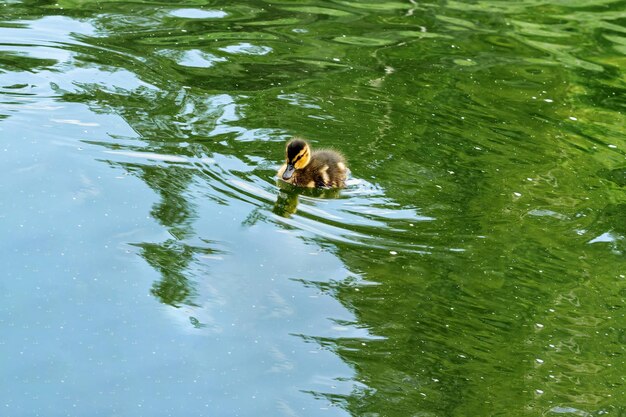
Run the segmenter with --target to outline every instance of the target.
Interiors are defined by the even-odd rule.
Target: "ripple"
[[[616,268],[623,256],[624,122],[618,110],[623,104],[623,13],[614,1],[439,3],[334,0],[330,2],[241,4],[212,3],[204,10],[198,1],[160,7],[150,3],[62,2],[41,7],[7,2],[0,27],[0,116],[7,177],[1,217],[19,240],[23,232],[15,227],[43,218],[32,234],[50,230],[38,255],[27,252],[38,243],[7,239],[8,264],[25,252],[28,266],[42,261],[50,247],[61,252],[28,278],[76,276],[68,285],[57,288],[65,316],[91,290],[96,306],[106,312],[131,305],[117,332],[136,322],[149,333],[153,347],[174,339],[172,353],[147,364],[180,364],[179,358],[198,358],[202,374],[220,375],[218,382],[232,385],[241,399],[248,395],[245,378],[289,373],[289,384],[299,396],[313,380],[331,394],[312,393],[352,415],[374,414],[374,404],[391,414],[470,415],[491,395],[494,415],[532,406],[556,414],[580,414],[613,390],[621,376],[612,361],[624,342],[619,313],[624,291],[615,287]],[[274,172],[283,156],[285,138],[297,134],[348,153],[353,174],[344,190],[300,190],[276,181]],[[233,369],[269,340],[271,355],[258,360],[265,372],[253,367],[240,374]],[[195,387],[196,369],[172,370],[185,387]],[[197,334],[214,355],[205,356],[183,337]],[[319,345],[301,357],[292,334]],[[63,256],[90,248],[83,270],[78,259],[63,264]],[[500,392],[525,392],[512,407]],[[113,240],[121,250],[108,258],[100,258]],[[158,302],[134,307],[149,290]],[[325,353],[335,361],[322,373],[319,358]],[[160,306],[171,322],[160,321],[153,304]],[[22,276],[25,270],[9,266],[9,276]],[[78,359],[105,361],[91,352],[82,356]],[[132,238],[139,253],[124,252]],[[137,370],[145,382],[155,375]],[[107,222],[92,221],[100,210]],[[142,353],[154,348],[139,340]],[[108,279],[90,281],[95,271]],[[232,360],[234,348],[241,348],[242,356]],[[79,335],[93,345],[89,331]],[[256,398],[276,399],[271,391]],[[305,409],[293,396],[294,410]],[[525,364],[522,379],[515,364]],[[340,376],[337,363],[349,369]],[[100,288],[117,292],[100,296]],[[125,334],[131,341],[138,327]],[[116,321],[106,313],[105,325]]]
[[[175,155],[167,155],[148,152],[141,152],[125,151],[119,150],[121,151],[103,151],[106,153],[116,155],[124,156],[129,158],[133,158],[142,159],[148,161],[157,161],[179,163],[190,163],[190,160],[187,158]]]
[[[296,106],[304,108],[312,109],[316,109],[320,110],[322,107],[319,105],[314,103],[314,98],[308,97],[304,94],[300,93],[293,93],[291,94],[281,94],[276,97],[279,99],[284,100]]]
[[[287,11],[291,11],[295,12],[330,16],[337,17],[345,17],[354,15],[355,13],[347,11],[334,8],[314,6],[284,6],[280,5],[279,8]]]
[[[171,11],[170,14],[171,16],[185,18],[193,19],[224,18],[229,14],[221,10],[208,10],[200,9],[186,8],[184,9],[179,9]]]
[[[449,36],[425,31],[413,31],[406,30],[402,31],[390,31],[374,34],[367,36],[348,36],[344,35],[334,38],[335,42],[352,45],[363,46],[385,46],[395,44],[406,41],[428,38],[428,39],[437,38],[450,38]]]
[[[231,45],[224,47],[219,48],[219,50],[229,53],[233,54],[254,55],[258,55],[260,56],[268,54],[272,52],[272,48],[267,46],[260,46],[245,42],[242,43]]]
[[[187,67],[206,68],[210,68],[219,63],[228,61],[225,57],[221,57],[199,50],[191,50],[182,52],[174,50],[165,50],[161,52],[162,55],[175,60],[179,65]]]
[[[394,208],[382,189],[366,181],[352,178],[346,190],[299,190],[291,188],[287,191],[259,176],[257,170],[237,157],[215,154],[209,157],[184,156],[132,150],[105,150],[108,155],[116,156],[116,164],[134,160],[147,165],[158,163],[173,164],[184,167],[202,178],[213,191],[217,200],[233,205],[243,202],[250,205],[255,218],[261,218],[289,228],[293,234],[295,230],[304,237],[408,253],[424,253],[433,249],[412,241],[411,235],[416,224],[436,220],[431,217],[420,215],[417,209],[402,207]]]

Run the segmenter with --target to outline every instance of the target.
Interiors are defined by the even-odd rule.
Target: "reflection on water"
[[[52,412],[123,415],[229,415],[594,415],[623,413],[625,261],[626,241],[624,78],[624,17],[620,1],[439,3],[319,1],[298,4],[249,2],[237,4],[86,2],[66,0],[6,2],[0,22],[0,124],[5,195],[0,222],[9,237],[1,241],[6,272],[0,321],[10,337],[0,347],[9,374],[0,398],[13,415]],[[347,154],[353,177],[345,190],[297,190],[274,179],[286,138],[296,134]]]

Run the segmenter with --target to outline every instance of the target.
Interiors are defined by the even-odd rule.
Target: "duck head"
[[[307,142],[299,138],[295,138],[289,142],[286,147],[286,168],[282,175],[283,180],[287,180],[291,178],[295,170],[305,168],[310,161],[310,155],[311,153],[310,148]]]

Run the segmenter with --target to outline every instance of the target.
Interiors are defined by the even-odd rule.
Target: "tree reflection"
[[[178,54],[159,54],[159,41],[173,49],[178,43],[169,34],[147,37],[138,32],[123,38],[81,39],[116,50],[127,50],[118,43],[130,42],[132,53],[155,65],[145,75],[121,54],[114,63],[149,84],[132,89],[112,88],[97,83],[76,85],[78,91],[62,92],[64,100],[85,103],[95,111],[118,113],[138,135],[138,139],[92,142],[112,150],[130,150],[191,159],[222,155],[227,165],[206,173],[192,163],[139,164],[108,160],[145,182],[160,198],[149,213],[171,236],[162,242],[136,242],[141,257],[161,275],[151,291],[161,302],[172,306],[195,305],[194,266],[199,257],[218,252],[216,242],[199,240],[192,221],[199,217],[188,190],[198,178],[210,177],[215,205],[227,206],[231,198],[246,202],[251,209],[244,226],[265,222],[290,229],[274,217],[316,222],[368,240],[330,239],[311,233],[298,235],[333,253],[359,280],[303,282],[336,299],[354,316],[354,322],[339,324],[364,331],[362,337],[335,337],[301,333],[299,337],[337,355],[354,370],[354,391],[348,394],[308,391],[356,415],[511,415],[564,403],[599,409],[614,404],[613,400],[574,398],[567,391],[609,393],[602,385],[604,376],[616,381],[612,370],[601,370],[610,359],[606,349],[586,340],[590,326],[578,312],[599,320],[607,334],[615,334],[612,319],[599,318],[593,307],[604,308],[591,292],[581,292],[580,286],[595,285],[598,293],[619,305],[606,282],[614,256],[623,255],[623,202],[598,181],[590,192],[578,179],[594,177],[598,165],[587,161],[589,154],[574,147],[546,144],[545,138],[560,137],[560,110],[546,109],[539,117],[527,98],[545,89],[564,102],[572,98],[567,86],[572,74],[560,67],[543,68],[550,76],[535,77],[537,56],[525,45],[486,32],[476,38],[493,48],[507,48],[508,59],[531,55],[514,66],[499,64],[502,56],[485,52],[480,66],[426,48],[418,31],[384,34],[372,39],[367,22],[353,27],[353,37],[329,43],[321,57],[317,43],[297,51],[308,59],[306,66],[272,43],[285,60],[273,65],[256,56],[225,64],[211,77],[167,59]],[[331,220],[314,203],[337,197],[287,189],[277,190],[267,183],[267,161],[278,161],[281,148],[271,149],[269,134],[254,136],[260,128],[281,135],[277,128],[320,135],[336,146],[350,148],[354,172],[379,184],[385,195],[362,210],[349,199]],[[296,106],[275,99],[290,89],[301,97],[319,97],[331,110],[338,102],[342,112],[324,114],[323,106]],[[613,230],[621,237],[610,256],[589,245],[588,229],[598,234]],[[562,350],[590,352],[585,363],[598,366],[596,373],[579,371],[576,356],[560,357],[554,353],[558,344]],[[404,209],[420,207],[436,222],[420,222],[401,216]],[[343,46],[342,41],[377,48],[375,69],[370,56]],[[355,61],[353,72],[327,59],[332,52]],[[442,56],[461,63],[454,74],[441,75]],[[248,187],[256,177],[264,194],[233,186],[232,179],[243,179]],[[464,52],[477,46],[462,36],[454,40]],[[118,30],[113,20],[95,21],[105,32]],[[100,57],[82,55],[85,65],[103,65]],[[620,169],[612,169],[609,181],[620,186]],[[315,214],[297,209],[309,197]],[[330,19],[317,27],[329,31],[338,23]],[[423,68],[419,75],[401,74],[400,69]],[[574,385],[558,382],[583,376],[585,381]],[[597,198],[574,200],[575,195],[590,195]],[[351,214],[360,221],[340,223]],[[613,338],[609,344],[616,352],[621,348]],[[498,80],[497,89],[481,84]],[[557,55],[562,60],[570,59],[570,53]],[[276,19],[290,15],[281,9]],[[302,123],[304,110],[312,116]],[[550,310],[561,310],[557,319]],[[598,215],[596,223],[585,218]]]

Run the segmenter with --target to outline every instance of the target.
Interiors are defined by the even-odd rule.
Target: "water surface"
[[[199,2],[34,0],[0,2],[0,212],[2,280],[0,286],[1,415],[184,416],[572,416],[621,415],[625,414],[626,183],[626,2],[549,0],[448,2],[387,1]],[[307,137],[314,147],[334,147],[347,155],[352,173],[349,187],[341,192],[300,192],[277,184],[273,174],[283,158],[285,140],[294,135]]]

